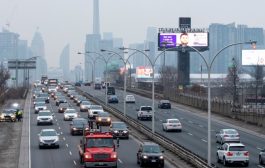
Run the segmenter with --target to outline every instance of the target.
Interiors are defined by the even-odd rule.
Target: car
[[[237,130],[233,129],[221,129],[220,131],[216,133],[216,140],[217,144],[219,142],[221,144],[223,144],[227,142],[240,142],[240,136]]]
[[[79,97],[76,103],[77,106],[81,106],[80,105],[83,101],[87,101],[87,98],[82,96],[80,97]]]
[[[78,135],[83,135],[83,133],[89,131],[89,129],[88,120],[83,118],[76,118],[74,119],[73,119],[71,124],[70,125],[70,131],[71,135],[75,135],[80,134]]]
[[[74,90],[68,90],[67,95],[69,97],[74,93],[76,93],[76,91]]]
[[[52,111],[49,110],[44,110],[40,111],[37,117],[37,125],[46,124],[54,125],[53,124],[53,118],[54,114],[50,112]]]
[[[70,95],[70,99],[72,99],[72,100],[77,96],[79,96],[79,94],[75,92],[72,92]]]
[[[143,144],[141,144],[137,153],[137,163],[140,164],[141,167],[147,166],[158,167],[163,168],[164,166],[164,160],[163,151],[161,151],[159,145],[153,142],[143,142]]]
[[[260,153],[259,154],[259,164],[261,165],[265,165],[265,149],[261,149]]]
[[[80,103],[80,112],[84,112],[88,111],[88,110],[92,104],[90,101],[82,101],[82,103]]]
[[[100,90],[101,88],[101,84],[100,83],[96,83],[94,86],[95,91],[96,90]]]
[[[49,86],[48,88],[48,92],[50,95],[53,91],[53,93],[57,92],[57,87],[55,86]]]
[[[79,99],[84,96],[80,95],[76,95],[73,100],[74,103],[77,103],[78,99]]]
[[[107,95],[115,95],[115,88],[111,86],[108,86],[107,89]]]
[[[224,143],[220,148],[219,146],[216,155],[217,162],[220,163],[222,162],[224,166],[227,166],[228,164],[241,163],[245,165],[243,166],[248,166],[249,164],[249,153],[246,149],[245,145],[241,143]]]
[[[74,109],[69,109],[69,108],[65,110],[64,114],[64,118],[65,122],[67,120],[73,120],[73,119],[78,117],[78,114],[76,110]]]
[[[46,102],[36,102],[35,107],[35,114],[39,113],[40,110],[46,110],[47,108],[46,104],[44,103]]]
[[[152,120],[152,107],[150,106],[141,106],[139,107],[141,108],[137,109],[137,119],[140,120],[146,119],[147,120]]]
[[[42,102],[46,103],[46,98],[44,97],[36,97],[36,98],[33,103],[33,104],[35,108],[36,103],[38,102]]]
[[[59,96],[63,96],[61,92],[56,92],[54,96],[54,100],[56,100]]]
[[[178,119],[174,118],[172,119],[166,119],[164,122],[163,120],[162,127],[164,131],[177,131],[181,132],[182,130],[182,125]]]
[[[99,112],[104,112],[103,107],[99,105],[91,105],[88,111],[88,118],[91,119],[95,119]]]
[[[86,82],[85,81],[84,86],[91,86],[91,83],[90,82]]]
[[[126,95],[125,100],[126,103],[135,103],[135,99],[134,95]]]
[[[111,124],[111,118],[109,113],[107,112],[98,112],[97,116],[96,117],[96,125],[99,126],[110,126]]]
[[[65,97],[63,96],[59,96],[56,100],[56,106],[58,106],[62,103],[67,103],[67,101]]]
[[[108,103],[118,103],[119,101],[117,96],[115,95],[109,95],[108,98]]]
[[[58,113],[64,113],[66,109],[70,107],[68,103],[61,103],[58,108]]]
[[[112,122],[110,126],[110,131],[112,134],[114,138],[122,138],[129,139],[129,133],[127,125],[123,122],[122,122],[114,121],[116,122]]]
[[[16,120],[16,111],[18,110],[14,109],[3,109],[2,113],[1,111],[0,114],[0,121],[6,121],[15,122]]]
[[[42,97],[45,98],[45,103],[49,103],[50,99],[48,93],[40,93],[36,96],[38,97]]]
[[[171,109],[171,104],[169,100],[160,100],[158,104],[158,108],[165,109]]]
[[[76,86],[81,87],[81,83],[80,82],[76,82],[75,85]]]
[[[40,133],[38,134],[39,136],[39,149],[41,149],[45,147],[50,147],[59,148],[60,144],[59,146],[59,135],[56,131],[55,129],[42,129]]]

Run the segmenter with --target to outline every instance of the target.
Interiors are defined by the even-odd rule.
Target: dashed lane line
[[[69,153],[72,157],[72,152],[70,151],[69,152]]]
[[[193,136],[193,134],[191,133],[187,133],[188,135]]]
[[[201,139],[203,142],[207,142],[207,140]]]
[[[67,149],[69,147],[67,143],[66,145]]]
[[[123,163],[119,158],[118,160],[122,165]]]
[[[74,165],[77,165],[76,161],[74,159],[73,161]]]
[[[64,142],[66,140],[64,136],[63,138]]]

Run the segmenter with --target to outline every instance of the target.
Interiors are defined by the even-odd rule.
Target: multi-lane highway
[[[156,132],[172,140],[178,144],[192,151],[203,158],[207,159],[207,118],[187,111],[187,110],[174,107],[170,110],[162,110],[157,108],[157,102],[155,105],[155,126]],[[258,155],[261,148],[264,148],[265,140],[262,136],[259,136],[255,134],[238,129],[242,143],[245,144],[250,154],[250,162],[249,167],[263,167],[258,164]],[[216,131],[218,131],[223,128],[229,128],[234,127],[229,124],[222,122],[212,122],[212,136],[211,140],[212,148],[212,162],[219,167],[224,167],[216,162],[216,156],[217,146],[221,145],[216,143],[215,135]],[[184,130],[180,133],[172,132],[169,133],[162,130],[162,121],[168,118],[176,118],[180,119]],[[137,118],[136,111],[137,108],[142,105],[152,105],[151,99],[136,95],[135,96],[136,100],[136,104],[127,104],[127,115],[135,119]],[[91,87],[82,86],[81,89],[86,92],[104,101],[105,101],[105,97],[104,90],[95,90]],[[119,104],[109,104],[113,107],[123,112],[123,92],[118,90],[115,92],[119,99]],[[151,121],[139,121],[150,128],[151,128]]]
[[[78,150],[77,146],[82,136],[72,136],[70,133],[70,127],[69,125],[70,121],[63,121],[63,114],[57,112],[58,107],[55,106],[55,102],[52,98],[48,105],[48,109],[52,111],[55,115],[54,124],[52,125],[45,125],[37,126],[37,114],[34,114],[34,109],[32,104],[29,110],[30,114],[30,151],[31,155],[30,160],[32,168],[64,168],[83,167],[79,162]],[[140,142],[133,137],[131,135],[129,140],[120,140],[120,146],[118,149],[118,168],[132,168],[139,167],[136,160],[136,155]],[[39,149],[38,144],[38,135],[43,128],[54,128],[60,135],[60,149]],[[77,107],[68,97],[68,101],[73,107],[79,111],[79,107]],[[82,118],[87,118],[87,113],[85,112],[79,112]],[[174,167],[166,161],[165,168],[169,168]]]

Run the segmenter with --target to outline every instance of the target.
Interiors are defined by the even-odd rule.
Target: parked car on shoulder
[[[165,109],[171,109],[171,104],[169,100],[160,100],[158,104],[158,108]]]
[[[2,113],[1,111],[0,114],[0,121],[6,121],[15,122],[16,120],[16,111],[18,110],[14,109],[3,109]]]
[[[159,145],[153,142],[143,142],[143,144],[141,144],[139,149],[137,153],[137,162],[141,167],[148,166],[156,167],[163,168],[164,166],[164,160],[163,151],[161,151]]]

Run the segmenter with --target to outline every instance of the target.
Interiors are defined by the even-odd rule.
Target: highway
[[[198,115],[187,111],[187,110],[174,107],[170,110],[163,109],[163,110],[157,108],[157,101],[155,104],[155,122],[156,120],[155,126],[156,132],[172,140],[178,144],[195,153],[207,160],[207,118]],[[246,147],[250,154],[250,162],[249,167],[258,167],[262,168],[262,166],[258,164],[258,154],[261,148],[264,148],[265,140],[264,138],[254,135],[244,131],[238,130],[240,134],[241,142],[246,145]],[[216,122],[212,122],[212,137],[211,139],[212,149],[211,153],[212,157],[212,162],[218,167],[223,167],[222,164],[218,164],[216,161],[216,155],[217,147],[221,144],[217,144],[215,140],[215,133],[223,128],[231,128],[230,124]],[[170,133],[162,131],[162,121],[168,118],[176,118],[180,119],[183,127],[183,131],[179,133],[171,132]],[[151,106],[152,102],[151,99],[140,96],[134,94],[136,99],[136,104],[127,104],[127,115],[135,119],[137,118],[136,110],[139,106],[143,105],[147,105]],[[81,89],[86,92],[104,101],[105,101],[105,97],[104,90],[95,90],[91,87],[82,86]],[[119,104],[109,104],[113,107],[123,112],[123,91],[116,90],[116,94],[119,99]],[[151,128],[151,121],[139,121],[150,128]]]
[[[70,127],[69,125],[70,121],[63,121],[63,114],[57,112],[57,106],[55,106],[55,102],[52,98],[51,100],[48,105],[48,109],[52,111],[55,115],[54,125],[45,125],[37,126],[37,114],[34,114],[34,109],[32,104],[29,111],[30,113],[30,141],[31,143],[30,148],[31,158],[30,156],[31,168],[63,168],[84,167],[79,164],[79,158],[77,144],[78,146],[81,136],[72,136],[70,133]],[[118,149],[118,168],[133,168],[138,167],[136,159],[136,155],[140,142],[131,135],[129,140],[120,140],[120,146]],[[39,149],[38,144],[38,135],[43,128],[54,128],[60,135],[60,149]],[[72,107],[79,111],[79,107],[74,104],[73,101],[68,98],[68,102],[72,105]],[[79,112],[82,118],[87,118],[87,112]],[[166,161],[165,164],[165,168],[173,168],[173,166]]]

